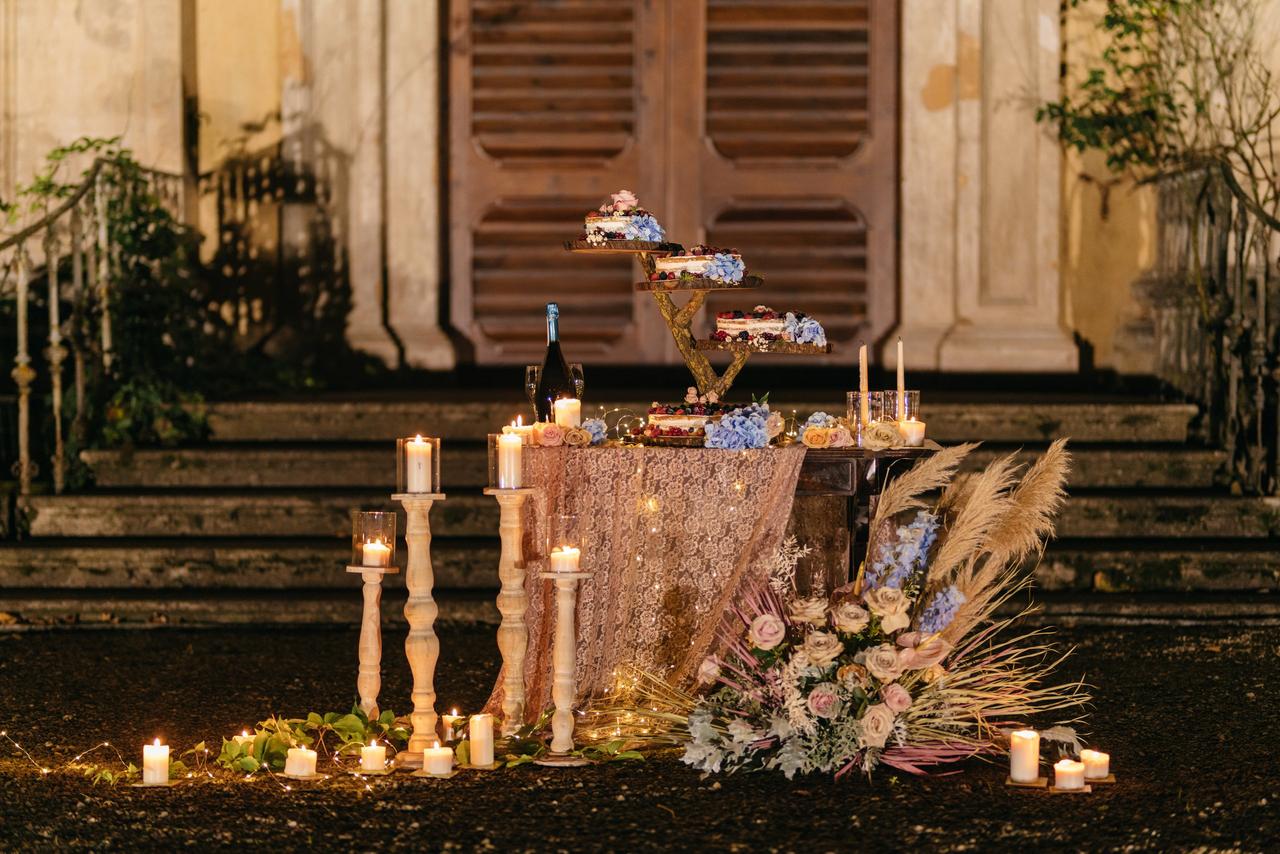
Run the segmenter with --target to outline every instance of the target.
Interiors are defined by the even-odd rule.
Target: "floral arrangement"
[[[959,479],[955,472],[974,444],[945,449],[889,483],[881,495],[869,531],[869,561],[856,581],[828,595],[796,591],[793,547],[769,580],[756,583],[736,604],[720,633],[720,652],[702,662],[693,692],[646,672],[629,674],[620,693],[594,706],[595,723],[638,742],[683,744],[685,762],[708,773],[776,769],[791,777],[798,773],[869,774],[880,764],[917,774],[973,757],[990,756],[1007,750],[1007,732],[1032,716],[1078,710],[1089,699],[1081,683],[1045,684],[1059,660],[1037,631],[1008,639],[1001,635],[1018,617],[996,617],[996,609],[1028,583],[1020,570],[1027,556],[1040,550],[1061,502],[1069,457],[1061,440],[1023,474],[1012,455],[996,460],[982,473]],[[1058,741],[1076,741],[1069,725],[1048,730]]]
[[[602,445],[606,441],[608,429],[603,419],[594,418],[583,421],[579,427],[565,428],[553,422],[536,422],[530,425],[530,430],[525,434],[526,438],[525,444],[538,447],[558,447],[564,445],[572,447],[582,447]],[[516,431],[514,427],[508,425],[503,428],[504,434]]]
[[[852,447],[855,443],[853,435],[841,420],[820,411],[810,416],[798,431],[798,439],[810,449]]]
[[[729,450],[746,450],[766,447],[772,439],[783,432],[784,420],[781,415],[770,411],[766,395],[764,399],[742,407],[735,408],[720,418],[718,422],[707,423],[704,447]]]

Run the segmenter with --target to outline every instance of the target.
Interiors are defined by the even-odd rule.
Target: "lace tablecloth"
[[[553,513],[574,513],[580,518],[583,567],[597,573],[579,586],[577,687],[580,698],[595,696],[611,685],[615,667],[631,664],[686,682],[714,644],[716,629],[744,578],[762,578],[785,533],[805,448],[797,446],[736,452],[719,450],[636,447],[584,448],[526,448],[524,483],[537,489],[525,506],[529,644],[525,662],[526,716],[531,719],[552,703],[553,584],[536,576],[546,565],[548,521]],[[493,712],[501,707],[501,675],[486,707]]]

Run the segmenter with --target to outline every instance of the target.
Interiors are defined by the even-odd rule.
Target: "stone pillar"
[[[903,7],[902,66],[902,246],[900,324],[896,333],[908,341],[911,368],[958,371],[1075,371],[1078,351],[1063,324],[1058,271],[1060,148],[1051,131],[1034,123],[1036,105],[1057,95],[1060,57],[1058,2],[1047,0],[1010,3],[997,0],[906,0]],[[886,363],[893,365],[894,351],[886,347]]]

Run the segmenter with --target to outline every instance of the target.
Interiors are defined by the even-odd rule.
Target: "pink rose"
[[[862,730],[860,740],[863,747],[872,748],[882,748],[885,744],[892,731],[895,715],[893,711],[883,702],[869,707],[861,720]]]
[[[807,700],[808,709],[816,717],[826,719],[832,719],[840,713],[841,703],[836,686],[832,683],[819,683],[811,690]]]
[[[540,423],[535,425],[534,430],[535,438],[538,445],[545,447],[556,447],[562,445],[564,440],[564,430],[558,425],[554,423]]]
[[[952,645],[938,635],[924,637],[918,632],[911,632],[898,637],[897,642],[903,649],[898,656],[905,670],[929,669],[939,664],[951,651]]]
[[[837,630],[851,634],[861,633],[869,623],[870,616],[867,611],[852,601],[845,601],[832,610],[832,623]]]
[[[836,448],[850,447],[854,445],[854,440],[848,428],[842,426],[838,426],[830,430],[829,443],[829,447]]]
[[[912,706],[912,698],[909,692],[901,684],[894,682],[882,688],[881,696],[884,703],[893,713],[902,713]]]
[[[709,684],[715,682],[718,678],[720,674],[720,667],[717,661],[712,655],[703,660],[698,669],[697,680],[700,684]]]
[[[786,631],[785,624],[777,617],[771,614],[761,614],[752,621],[747,637],[753,646],[762,650],[771,650],[778,646],[785,637]]]
[[[638,199],[630,190],[621,190],[611,195],[613,206],[615,211],[621,212],[632,208],[639,207]]]

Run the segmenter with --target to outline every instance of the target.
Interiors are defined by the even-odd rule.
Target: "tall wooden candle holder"
[[[409,626],[405,647],[413,681],[412,694],[413,709],[411,716],[412,733],[406,750],[396,755],[397,767],[419,769],[423,767],[424,751],[439,740],[435,707],[434,674],[439,655],[439,642],[433,628],[439,609],[432,596],[434,580],[430,554],[431,535],[429,512],[434,502],[446,499],[443,493],[402,493],[391,496],[405,507],[407,519],[405,538],[407,549],[406,584],[408,595],[404,613]]]
[[[382,582],[385,575],[398,573],[397,567],[373,568],[366,566],[347,566],[347,572],[360,575],[363,582],[363,611],[359,644],[359,665],[357,683],[360,707],[371,720],[379,715],[377,701],[381,686],[380,667],[382,651],[381,624],[381,612]]]
[[[504,668],[501,734],[510,736],[522,725],[525,705],[524,662],[528,644],[528,631],[525,619],[528,603],[525,582],[526,575],[523,554],[524,525],[522,508],[530,494],[535,491],[531,488],[487,488],[484,493],[495,497],[500,506],[499,530],[501,543],[499,570],[501,585],[496,604],[503,618],[498,631],[498,641]]]
[[[573,734],[574,728],[573,709],[576,696],[576,610],[578,585],[581,580],[591,578],[592,572],[541,572],[539,577],[555,581],[557,612],[554,646],[554,667],[553,698],[555,709],[552,719],[552,739],[549,752],[535,762],[540,765],[555,767],[570,767],[586,765],[589,761],[573,754],[574,745]]]

